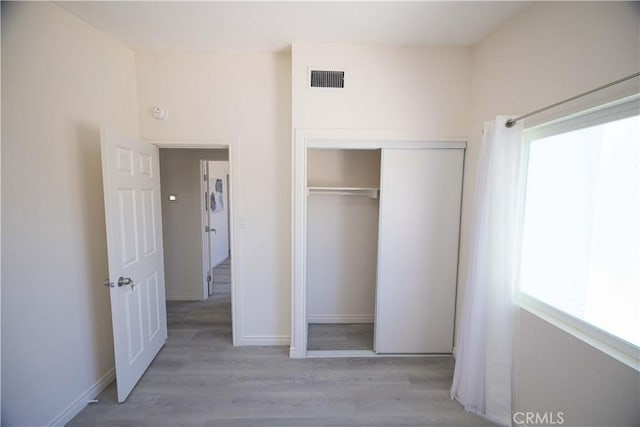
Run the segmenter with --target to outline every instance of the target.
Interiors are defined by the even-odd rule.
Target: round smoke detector
[[[168,113],[166,109],[162,107],[154,107],[152,111],[152,115],[157,119],[160,120],[164,120],[168,117]]]

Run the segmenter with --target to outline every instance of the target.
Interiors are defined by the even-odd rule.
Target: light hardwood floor
[[[308,329],[308,350],[373,350],[373,341],[374,325],[371,323],[354,323],[350,324],[309,324]]]
[[[110,385],[98,398],[100,403],[90,405],[71,421],[70,426],[371,426],[487,426],[492,424],[465,412],[460,405],[448,398],[454,362],[450,357],[430,358],[369,358],[292,360],[288,356],[288,347],[233,347],[231,343],[231,325],[229,284],[216,283],[213,297],[201,302],[168,302],[167,307],[169,339],[124,405],[116,403],[115,384]],[[219,268],[219,278],[228,277],[228,264]]]

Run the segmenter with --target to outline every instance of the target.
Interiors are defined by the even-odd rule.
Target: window
[[[520,291],[527,298],[562,318],[577,319],[582,329],[610,336],[619,341],[637,357],[640,340],[640,116],[637,99],[526,130],[525,137],[529,150],[524,216],[520,281]]]

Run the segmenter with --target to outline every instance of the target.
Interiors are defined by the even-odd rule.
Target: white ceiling
[[[195,1],[178,1],[106,2],[79,1],[56,3],[98,29],[109,34],[133,48],[162,49],[242,49],[279,51],[296,42],[328,42],[406,45],[463,46],[472,45],[526,6],[526,2],[445,1],[331,2],[311,1],[295,2]]]

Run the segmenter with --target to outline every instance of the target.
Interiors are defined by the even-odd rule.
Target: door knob
[[[115,287],[115,286],[109,279],[105,279],[103,283],[104,286],[107,287]]]
[[[120,287],[130,285],[133,291],[134,286],[133,281],[131,278],[125,277],[119,277],[117,284],[119,288]]]

